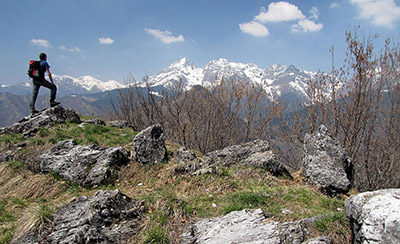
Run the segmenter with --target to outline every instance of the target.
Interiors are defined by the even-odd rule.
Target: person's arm
[[[52,84],[54,84],[50,70],[51,69],[47,69],[47,73],[50,80]]]

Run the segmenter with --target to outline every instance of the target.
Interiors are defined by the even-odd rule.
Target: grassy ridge
[[[202,218],[220,216],[236,210],[248,208],[261,208],[270,214],[272,219],[278,221],[289,221],[321,215],[325,216],[314,224],[311,230],[311,236],[329,235],[338,243],[349,243],[351,234],[344,211],[344,199],[326,197],[316,190],[303,184],[300,176],[295,177],[294,181],[274,177],[262,169],[242,166],[235,166],[225,169],[220,169],[219,175],[202,175],[194,177],[175,174],[176,166],[172,159],[167,163],[147,167],[143,167],[134,162],[122,168],[119,179],[114,184],[95,189],[86,189],[61,180],[54,175],[42,175],[34,174],[26,169],[23,162],[39,152],[49,148],[60,140],[74,139],[80,144],[96,144],[103,147],[120,146],[133,151],[132,138],[138,133],[129,128],[119,129],[107,126],[88,125],[82,126],[68,123],[57,125],[51,128],[43,129],[33,138],[25,139],[20,135],[0,135],[0,147],[2,151],[16,150],[15,144],[24,142],[28,145],[17,152],[14,161],[0,163],[0,243],[9,243],[12,239],[20,236],[35,228],[47,228],[55,210],[64,204],[82,195],[93,195],[98,189],[116,189],[133,198],[145,200],[149,207],[140,236],[136,237],[132,243],[173,243],[188,224]],[[177,149],[178,145],[166,144],[170,153]]]

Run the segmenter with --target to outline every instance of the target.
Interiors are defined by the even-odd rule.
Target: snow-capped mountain
[[[57,84],[59,92],[65,91],[68,95],[73,94],[85,94],[98,93],[112,90],[122,88],[125,86],[114,80],[109,80],[111,81],[104,82],[91,76],[85,76],[74,78],[70,76],[64,75],[53,75],[53,81]]]
[[[150,76],[148,82],[151,87],[156,86],[161,86],[170,87],[178,81],[182,80],[186,87],[191,87],[197,85],[202,85],[203,77],[203,71],[201,68],[197,68],[193,63],[186,58],[183,58],[173,63],[168,67],[164,69],[156,75]],[[143,82],[139,82],[140,87],[145,85]]]
[[[219,82],[222,78],[227,79],[232,79],[244,82],[251,82],[260,83],[261,81],[263,71],[259,67],[254,64],[249,64],[229,62],[229,61],[223,58],[218,59],[220,60],[212,60],[204,67],[203,72],[205,81],[211,83],[215,82]]]
[[[198,68],[186,58],[182,58],[169,66],[156,75],[148,77],[147,83],[151,86],[160,86],[169,87],[179,81],[182,81],[187,90],[196,85],[202,85],[208,87],[224,78],[226,80],[233,80],[248,83],[255,83],[263,86],[270,98],[274,97],[276,98],[307,99],[306,91],[308,82],[316,76],[316,72],[298,70],[294,65],[286,66],[275,64],[263,69],[252,63],[247,64],[231,62],[223,58],[211,61],[203,68]],[[144,82],[139,82],[138,86],[143,86]]]
[[[91,76],[84,76],[76,78],[66,75],[58,75],[52,74],[53,80],[57,86],[57,97],[67,96],[74,94],[76,95],[98,93],[112,90],[122,88],[125,86],[114,80],[111,80],[104,82]],[[32,92],[32,80],[27,80],[26,82],[18,84],[5,86],[0,86],[0,92],[7,92],[13,94],[20,95],[24,95]]]
[[[199,85],[210,87],[214,84],[220,82],[221,79],[238,81],[246,83],[254,83],[262,85],[270,98],[280,98],[292,100],[301,100],[306,99],[307,83],[316,76],[316,72],[303,71],[291,65],[287,66],[276,64],[263,69],[252,63],[242,63],[230,62],[223,58],[211,61],[202,68],[197,68],[188,58],[181,58],[157,74],[146,78],[146,80],[151,87],[157,86],[170,87],[182,80],[185,89],[189,89],[194,86]],[[126,87],[115,80],[104,82],[91,76],[84,76],[76,78],[66,75],[53,75],[53,79],[58,87],[57,97],[72,95],[99,93]],[[30,93],[32,89],[31,80],[27,82],[9,86],[0,86],[0,92],[7,92],[18,95],[24,95]],[[142,86],[146,85],[144,81],[139,81],[137,85]]]
[[[308,82],[313,79],[314,79],[317,73],[308,71],[304,71],[297,69],[294,65],[286,66],[276,64],[266,68],[264,71],[264,77],[263,75],[262,83],[266,89],[270,89],[271,94],[276,97],[281,97],[287,95],[297,95],[298,97],[307,98],[307,92]]]

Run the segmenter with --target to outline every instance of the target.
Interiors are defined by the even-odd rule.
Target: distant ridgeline
[[[256,65],[230,62],[225,59],[214,60],[209,62],[204,68],[198,68],[191,63],[187,58],[182,58],[169,66],[156,75],[145,78],[146,82],[142,81],[127,81],[133,85],[145,87],[146,83],[152,87],[157,87],[158,91],[164,87],[168,88],[179,82],[182,82],[186,90],[198,85],[209,87],[223,79],[259,84],[265,89],[270,99],[273,98],[280,98],[289,104],[293,104],[297,101],[301,101],[306,98],[307,82],[317,74],[313,72],[305,71],[300,70],[293,66],[272,65],[264,69],[259,69]],[[90,76],[84,76],[76,78],[64,75],[53,75],[54,80],[58,88],[57,95],[57,99],[61,101],[64,106],[72,108],[79,113],[86,115],[93,115],[98,116],[105,112],[105,110],[110,109],[110,99],[115,99],[118,95],[117,89],[122,89],[128,87],[113,80],[105,82]],[[21,116],[27,116],[29,113],[29,105],[31,90],[31,80],[26,82],[14,85],[0,85],[0,104],[2,108],[0,112],[0,126],[8,126],[18,121]],[[45,98],[39,98],[37,103],[38,109],[46,109],[48,92],[46,89],[41,89],[39,95],[43,95]]]

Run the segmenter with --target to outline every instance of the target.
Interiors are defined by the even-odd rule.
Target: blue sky
[[[298,0],[278,1],[256,0],[86,0],[0,0],[1,60],[0,84],[13,84],[29,80],[26,74],[29,60],[37,59],[40,52],[47,52],[52,74],[77,76],[90,75],[105,81],[113,79],[123,83],[129,74],[133,74],[139,81],[145,75],[154,75],[181,57],[186,57],[199,67],[204,67],[212,59],[225,58],[233,62],[253,63],[263,68],[276,63],[287,65],[292,64],[302,69],[314,71],[329,71],[331,66],[330,47],[335,47],[336,65],[342,64],[346,52],[345,31],[352,30],[360,23],[362,32],[367,37],[376,33],[381,36],[376,42],[378,48],[388,36],[398,41],[400,26],[400,0]]]

